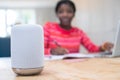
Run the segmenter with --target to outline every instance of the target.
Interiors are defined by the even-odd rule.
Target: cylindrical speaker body
[[[18,74],[23,75],[28,75],[40,73],[42,71],[44,64],[44,41],[43,28],[40,26],[36,25],[24,24],[20,24],[22,25],[17,25],[12,28],[11,33],[11,60],[13,71]]]

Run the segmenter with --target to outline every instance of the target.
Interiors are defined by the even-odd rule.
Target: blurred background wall
[[[72,0],[76,3],[78,11],[77,9],[77,11],[75,21],[75,25],[79,26],[81,28],[85,31],[87,32],[87,33],[93,41],[99,45],[106,41],[114,42],[115,35],[118,23],[118,22],[120,19],[120,0]]]
[[[118,22],[120,19],[120,0],[71,0],[76,4],[77,10],[76,15],[73,21],[73,25],[77,26],[79,28],[83,29],[89,36],[92,40],[94,42],[99,45],[106,41],[114,42],[114,39],[117,26]],[[0,37],[3,37],[10,36],[10,32],[11,26],[12,26],[17,23],[21,23],[22,24],[26,23],[31,24],[38,24],[43,25],[47,22],[49,21],[54,22],[58,22],[58,19],[57,19],[55,14],[54,11],[55,6],[58,0],[0,0]],[[84,52],[84,49],[81,51]]]

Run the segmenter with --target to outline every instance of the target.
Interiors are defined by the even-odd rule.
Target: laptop
[[[117,32],[116,33],[114,45],[113,49],[112,54],[107,57],[120,57],[120,23],[119,21],[117,28]]]
[[[91,54],[93,55],[89,54],[90,55],[93,57],[100,57],[100,58],[104,57],[102,58],[106,57],[111,58],[116,57],[120,57],[120,23],[119,21],[117,28],[117,30],[115,38],[114,46],[112,52],[102,52],[95,54]],[[80,57],[80,56],[79,55],[79,57]]]
[[[104,52],[93,55],[95,57],[111,57],[109,58],[116,57],[120,57],[120,23],[119,21],[117,28],[117,30],[115,38],[114,46],[112,52]]]

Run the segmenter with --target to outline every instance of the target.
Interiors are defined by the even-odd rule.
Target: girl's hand
[[[111,51],[112,47],[113,49],[114,44],[109,42],[105,42],[101,47],[101,50],[104,51]]]
[[[52,55],[63,55],[68,53],[68,50],[61,47],[56,47],[58,48],[51,49],[51,51],[50,51]]]

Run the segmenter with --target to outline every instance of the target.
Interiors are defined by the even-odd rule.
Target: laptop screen
[[[117,28],[117,30],[115,40],[113,52],[113,56],[118,56],[119,55],[120,57],[120,23],[119,21]]]

